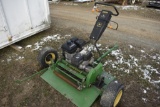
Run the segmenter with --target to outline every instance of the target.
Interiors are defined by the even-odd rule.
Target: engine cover
[[[91,65],[94,60],[93,56],[92,58],[92,53],[90,51],[86,50],[86,48],[83,49],[83,50],[75,54],[71,59],[71,64],[81,69],[86,70],[87,67],[90,63]]]
[[[85,48],[86,43],[83,39],[79,39],[75,37],[72,38],[62,45],[63,55],[65,58],[65,60],[72,64],[74,66],[80,69],[82,69],[86,71],[90,71],[87,69],[91,69],[87,66],[90,64],[94,61],[94,58],[92,57],[92,53],[88,50],[87,45]]]
[[[62,48],[63,51],[71,54],[75,53],[78,47],[73,41],[69,40],[67,42],[63,44],[61,48]]]
[[[83,56],[79,53],[75,54],[71,59],[71,62],[74,66],[78,67],[83,61],[84,60]]]

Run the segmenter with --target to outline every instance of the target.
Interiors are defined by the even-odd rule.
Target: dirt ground
[[[60,46],[68,39],[74,36],[81,38],[86,39],[88,38],[96,20],[97,13],[92,13],[91,10],[93,6],[93,2],[89,3],[83,3],[61,2],[58,4],[50,4],[51,22],[51,28],[19,42],[17,44],[23,47],[26,50],[23,52],[19,52],[9,47],[0,50],[0,65],[1,63],[0,72],[0,107],[68,107],[75,107],[75,105],[50,86],[38,75],[33,78],[23,82],[19,84],[15,81],[31,75],[35,73],[40,70],[37,60],[37,54],[41,48],[49,45],[56,49],[61,54]],[[129,7],[116,5],[120,13],[120,15],[116,17],[112,16],[112,20],[117,22],[119,26],[118,30],[107,29],[102,36],[98,43],[101,45],[100,47],[102,51],[106,50],[115,44],[119,44],[119,49],[113,52],[107,57],[104,65],[106,72],[110,72],[112,75],[116,76],[119,81],[124,84],[125,88],[123,97],[118,107],[160,107],[160,10],[156,9],[149,8],[145,8],[138,6],[131,6]],[[95,107],[100,107],[99,100],[98,98],[92,106]],[[115,27],[113,23],[110,24]],[[105,9],[111,9],[110,7]]]

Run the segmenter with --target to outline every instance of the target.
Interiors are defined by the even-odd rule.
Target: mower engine
[[[66,61],[70,63],[76,67],[87,72],[89,72],[91,68],[92,67],[88,65],[91,65],[94,61],[94,59],[92,54],[90,50],[89,52],[87,45],[85,48],[86,43],[87,42],[82,39],[79,39],[75,37],[73,38],[72,38],[62,45],[62,48],[61,46],[63,53],[63,55]]]

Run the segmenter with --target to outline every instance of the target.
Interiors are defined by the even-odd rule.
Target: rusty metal
[[[62,75],[55,71],[54,73],[60,78],[67,82],[67,83],[71,85],[75,88],[78,89],[78,86],[72,82]]]

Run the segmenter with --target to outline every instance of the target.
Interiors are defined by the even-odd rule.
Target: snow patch
[[[62,3],[65,5],[70,5],[77,6],[79,4],[75,3]]]
[[[147,99],[142,97],[142,99],[144,102],[145,104],[147,101]]]
[[[60,36],[62,35],[57,34],[56,35],[48,36],[41,39],[42,42],[45,42],[57,40],[61,39]]]
[[[13,59],[9,58],[8,57],[7,62],[9,62]]]
[[[132,49],[134,47],[131,45],[128,46]]]
[[[149,56],[149,58],[155,59],[156,63],[160,63],[159,59],[157,62],[158,56],[160,59],[160,55],[158,54],[152,55],[148,55],[145,51],[146,50],[141,50],[139,51],[145,54],[139,58],[138,58],[133,55],[128,55],[129,57],[124,56],[123,51],[122,53],[121,49],[117,49],[117,50],[112,51],[110,55],[115,57],[115,59],[111,60],[106,60],[106,61],[103,66],[111,66],[114,70],[116,67],[116,70],[121,71],[128,74],[132,72],[136,72],[139,73],[139,77],[142,79],[144,79],[150,83],[157,86],[160,82],[160,78],[158,79],[156,78],[155,80],[154,75],[158,76],[159,74],[160,76],[160,71],[158,67],[156,68],[151,65],[145,65],[140,61],[143,61],[143,59],[148,57]],[[134,48],[133,47],[129,45],[130,49]],[[108,48],[106,47],[105,49],[107,50]],[[144,92],[145,94],[145,91]]]
[[[154,9],[158,12],[160,12],[160,10],[158,9]]]
[[[122,10],[138,10],[139,8],[139,6],[135,6],[129,5],[131,6],[122,6]]]
[[[146,93],[148,92],[144,89],[143,88],[143,93],[147,94]]]
[[[149,83],[158,84],[160,83],[160,80],[155,81],[157,80],[153,80]]]
[[[98,48],[101,47],[101,46],[102,45],[97,43],[96,45]]]
[[[150,90],[148,86],[146,89],[146,90]]]
[[[36,42],[34,45],[34,49],[32,49],[32,51],[36,50],[40,50],[39,49],[43,47],[41,45],[44,43],[42,42],[38,43],[40,42]]]
[[[123,72],[130,73],[129,69],[127,69]]]
[[[4,62],[4,60],[1,60],[1,62]]]
[[[115,64],[112,64],[112,68],[116,68]]]
[[[54,35],[53,35],[45,37],[40,40],[40,42],[36,42],[34,45],[34,49],[32,49],[32,51],[39,50],[41,49],[43,44],[49,42],[53,41],[57,41],[65,37],[69,36],[71,35],[65,35],[64,37],[60,37],[62,36],[58,34]],[[28,46],[27,44],[28,48],[30,45]]]
[[[65,35],[65,37],[71,37],[71,35]]]
[[[24,59],[24,57],[23,56],[19,56],[19,57],[15,59],[16,61]]]
[[[160,80],[154,80],[154,78],[152,78],[152,74],[155,73],[158,75],[160,74],[160,72],[155,68],[154,68],[150,65],[144,65],[143,68],[144,66],[143,70],[141,67],[139,68],[140,70],[143,74],[143,79],[145,79],[149,82],[153,84],[159,84],[160,82]]]
[[[112,56],[119,57],[117,56],[121,55],[120,50],[113,50],[111,53]]]
[[[144,53],[146,51],[142,50],[141,49],[141,53]]]
[[[31,48],[32,46],[33,45],[28,45],[24,48]]]

